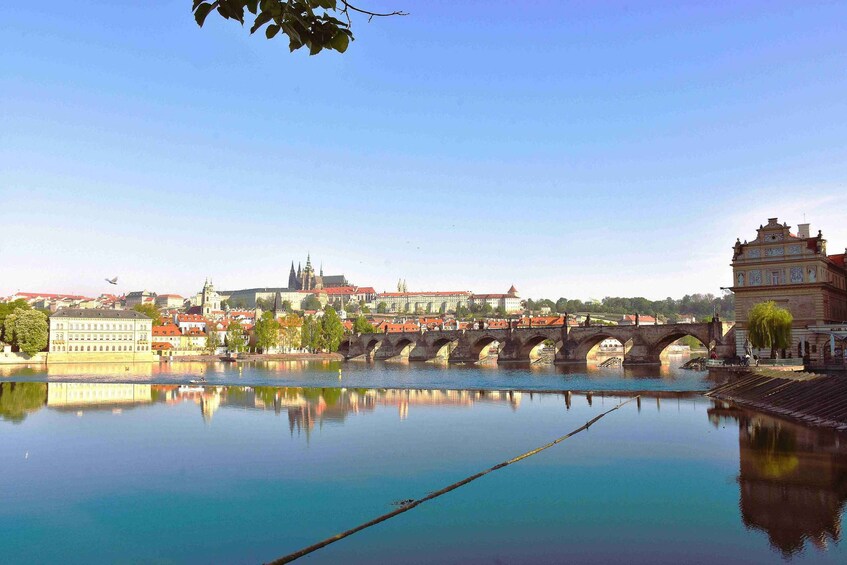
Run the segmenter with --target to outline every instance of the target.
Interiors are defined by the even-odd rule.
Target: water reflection
[[[675,390],[680,391],[708,390],[714,385],[707,373],[681,370],[677,365],[602,368],[593,363],[570,365],[520,364],[498,365],[443,365],[428,363],[359,363],[334,361],[279,360],[235,363],[209,362],[53,364],[45,367],[0,366],[0,380],[69,382],[80,381],[111,383],[121,382],[185,384],[203,377],[208,384],[224,385],[393,388],[472,388],[553,391]]]
[[[747,528],[765,532],[774,548],[787,558],[802,552],[807,542],[825,550],[830,542],[838,542],[841,537],[841,520],[847,500],[847,435],[826,429],[814,429],[757,413],[721,405],[708,411],[714,424],[730,421],[738,424],[739,434],[740,472],[738,479],[740,487],[740,509],[743,522]]]

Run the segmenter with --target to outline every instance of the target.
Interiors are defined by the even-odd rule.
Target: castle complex
[[[318,274],[316,274],[311,264],[310,255],[307,255],[307,259],[305,267],[301,268],[299,264],[295,273],[293,260],[292,262],[289,275],[288,286],[288,291],[303,290],[317,290],[347,286],[349,283],[344,275],[333,275],[325,276],[323,273],[323,267],[321,266]]]

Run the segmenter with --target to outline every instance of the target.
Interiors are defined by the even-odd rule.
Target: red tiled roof
[[[828,258],[834,263],[839,266],[843,268],[846,266],[845,263],[845,255],[847,255],[847,254],[839,254],[837,255],[829,255]]]
[[[173,349],[173,345],[171,343],[165,342],[152,342],[151,347],[153,351]]]
[[[181,333],[176,325],[170,324],[166,324],[168,325],[154,326],[152,328],[152,336],[177,336],[181,335]]]
[[[206,319],[202,315],[196,314],[178,314],[178,322],[206,322]]]
[[[639,322],[654,322],[656,321],[654,317],[647,315],[643,315],[639,314]],[[620,319],[623,321],[628,321],[635,322],[635,315],[625,315]]]
[[[62,299],[75,300],[93,300],[95,299],[79,295],[60,294],[44,293],[35,293],[19,292],[13,295],[15,297],[30,298],[28,299],[39,298]]]
[[[458,295],[469,296],[473,294],[469,291],[433,291],[429,292],[425,291],[419,291],[417,292],[384,292],[379,294],[378,296],[385,297],[395,297],[418,296],[453,296]]]

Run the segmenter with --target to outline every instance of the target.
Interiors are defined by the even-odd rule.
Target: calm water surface
[[[715,384],[708,379],[708,373],[682,370],[677,366],[688,358],[672,357],[670,365],[602,369],[594,365],[543,365],[438,365],[427,363],[391,363],[278,361],[242,363],[220,363],[107,364],[103,363],[52,365],[48,368],[0,367],[0,377],[10,380],[29,381],[74,381],[82,379],[93,382],[186,383],[193,379],[205,378],[208,384],[234,384],[256,386],[354,387],[377,388],[524,390],[621,391],[644,390],[669,391],[706,391]]]
[[[0,531],[4,533],[3,563],[257,563],[276,558],[393,509],[392,502],[421,496],[568,432],[622,400],[612,397],[521,392],[224,386],[192,387],[140,384],[0,382]],[[697,394],[632,402],[559,445],[304,558],[303,563],[611,563],[775,563],[846,563],[847,553],[839,543],[847,490],[847,437],[806,428],[758,414],[716,405]],[[538,379],[567,379],[551,370]]]

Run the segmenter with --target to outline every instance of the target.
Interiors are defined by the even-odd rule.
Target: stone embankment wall
[[[727,383],[708,391],[707,396],[764,412],[802,422],[809,425],[829,427],[847,431],[847,381],[844,377],[821,375],[800,372],[788,373],[758,369],[738,376]]]

